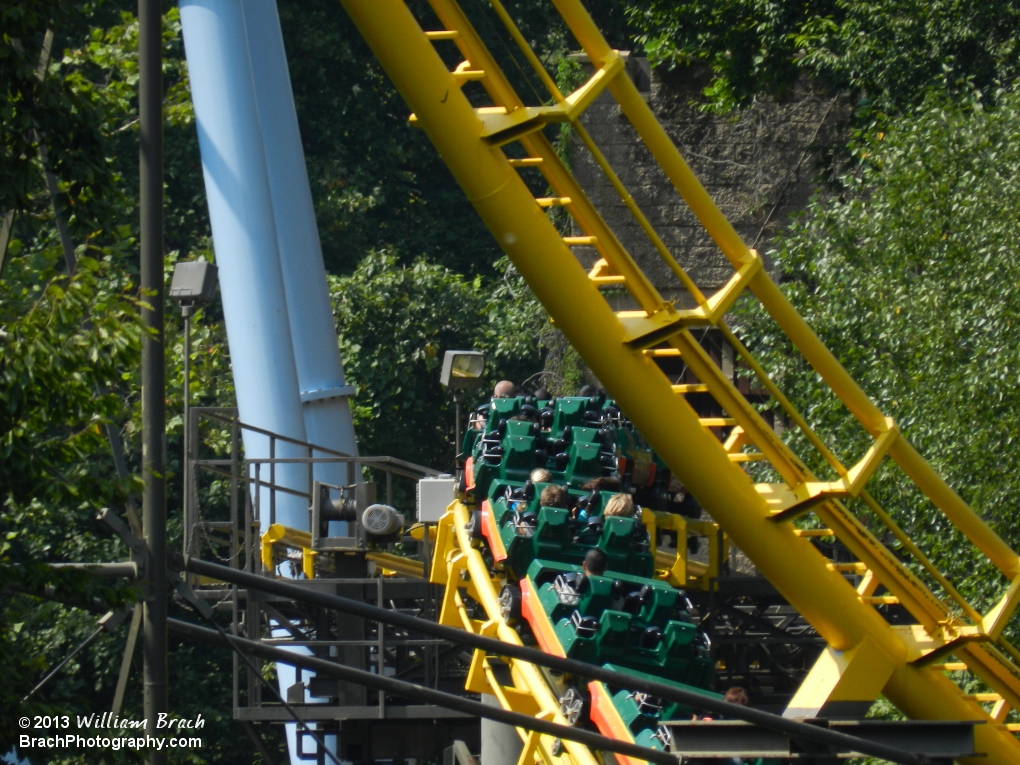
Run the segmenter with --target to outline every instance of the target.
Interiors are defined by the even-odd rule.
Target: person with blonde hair
[[[530,474],[529,479],[534,483],[544,483],[551,482],[553,477],[550,471],[544,468],[535,468]]]
[[[635,514],[635,505],[631,495],[624,493],[619,493],[612,496],[607,503],[603,512],[603,516],[633,517]]]

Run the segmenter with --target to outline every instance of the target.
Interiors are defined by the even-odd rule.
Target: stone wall
[[[783,101],[763,97],[744,110],[721,116],[698,109],[708,74],[703,67],[650,71],[644,59],[629,59],[627,69],[696,175],[748,245],[754,246],[767,257],[769,243],[776,232],[788,224],[791,214],[803,209],[816,187],[822,147],[840,143],[848,111],[847,99],[819,93],[805,84]],[[732,275],[731,267],[651,157],[610,94],[606,91],[582,118],[585,127],[671,252],[704,292],[714,291]],[[574,174],[603,217],[663,294],[683,299],[678,283],[576,135],[570,152]],[[595,251],[576,250],[586,265],[595,261]]]

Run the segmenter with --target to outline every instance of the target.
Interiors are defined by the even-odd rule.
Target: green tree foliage
[[[129,553],[94,517],[101,506],[122,512],[127,488],[139,489],[138,479],[120,481],[107,442],[107,426],[124,433],[129,468],[138,471],[140,328],[135,277],[137,160],[137,23],[124,4],[5,4],[0,50],[4,111],[1,127],[5,209],[18,211],[0,286],[0,498],[0,650],[9,678],[0,695],[0,751],[9,751],[19,715],[109,710],[127,628],[102,634],[26,704],[20,701],[43,675],[95,630],[94,597],[115,606],[134,600],[134,588],[101,586],[85,575],[50,570],[45,561],[122,561]],[[164,23],[166,104],[167,244],[192,256],[208,253],[208,225],[176,8],[168,13]],[[195,650],[172,641],[170,697],[175,714],[204,713],[209,746],[202,752],[174,752],[176,761],[251,762],[251,742],[229,718],[230,655],[207,652],[201,663],[188,658]],[[212,306],[195,317],[192,349],[193,403],[232,404],[232,390],[221,315]],[[177,311],[167,305],[168,502],[171,534],[179,534],[180,476],[181,338]],[[55,226],[53,204],[44,182],[43,166],[56,174],[61,191],[56,207],[66,216],[79,262],[74,276],[61,275],[63,257]],[[140,658],[137,652],[124,712],[135,717],[141,713]],[[35,80],[43,31],[50,27],[57,35],[45,80]],[[202,686],[223,703],[212,710],[189,691]],[[50,762],[82,763],[82,754],[51,752]],[[45,603],[33,596],[52,586],[58,602]],[[167,257],[168,278],[178,253]],[[123,752],[107,761],[131,759]],[[41,162],[44,144],[51,162]]]
[[[138,312],[128,293],[130,282],[119,285],[102,272],[111,270],[110,260],[105,263],[82,256],[75,278],[54,276],[40,285],[27,286],[15,280],[4,281],[2,306],[5,335],[0,350],[0,430],[3,434],[0,468],[0,481],[12,502],[25,503],[39,497],[43,487],[51,500],[63,503],[85,497],[101,502],[111,500],[110,488],[103,479],[90,471],[89,457],[105,447],[104,426],[126,416],[122,395],[110,389],[120,383],[121,370],[138,362],[141,331],[137,323]]]
[[[326,0],[307,3],[286,1],[279,4],[285,43],[327,269],[335,273],[351,273],[366,250],[386,246],[406,264],[421,256],[462,272],[491,274],[491,263],[499,256],[496,246],[423,132],[407,125],[409,111],[339,3]]]
[[[102,117],[85,96],[64,76],[38,77],[45,30],[55,27],[63,29],[81,26],[87,7],[70,2],[47,2],[43,0],[24,0],[4,3],[0,10],[0,149],[0,210],[26,209],[39,182],[38,145],[43,140],[51,149],[47,166],[63,184],[66,204],[74,204],[81,215],[93,220],[107,210],[114,182],[112,172],[106,163],[100,126]]]
[[[142,330],[130,281],[115,277],[121,253],[108,250],[81,257],[74,278],[53,274],[52,261],[62,262],[61,254],[51,251],[48,257],[15,259],[0,286],[0,402],[0,482],[3,511],[0,521],[0,585],[4,590],[0,612],[0,648],[9,676],[0,693],[0,706],[11,713],[0,714],[0,750],[13,741],[16,709],[41,711],[38,703],[25,707],[17,706],[58,652],[67,650],[95,627],[91,617],[52,605],[40,608],[36,602],[10,592],[9,587],[40,594],[45,586],[55,586],[59,598],[85,604],[101,589],[107,602],[121,603],[130,593],[97,587],[81,576],[55,574],[43,562],[123,559],[127,552],[104,534],[93,519],[102,506],[123,506],[126,487],[118,480],[110,462],[105,429],[129,415],[129,399],[122,377],[124,369],[137,365]],[[92,677],[97,684],[110,673],[103,657],[112,650],[105,640],[89,655],[94,661]],[[82,685],[73,668],[63,680],[63,693],[72,697],[86,690]]]
[[[786,93],[804,72],[833,89],[847,89],[863,99],[862,106],[893,114],[920,103],[928,86],[946,83],[953,91],[966,82],[988,95],[1017,76],[1020,53],[1017,42],[1020,25],[1020,5],[1014,2],[981,3],[974,0],[879,0],[873,3],[848,0],[769,1],[743,0],[676,2],[669,0],[637,0],[629,10],[629,19],[652,60],[672,66],[705,60],[715,73],[706,93],[715,106],[725,109],[746,103],[758,93]]]
[[[1015,548],[1020,540],[1014,519],[1020,461],[1016,438],[1020,422],[1020,391],[1016,384],[1020,353],[1016,340],[1020,318],[1020,269],[1015,250],[1020,228],[1020,184],[1013,169],[1020,163],[1020,96],[1000,93],[998,107],[985,109],[978,98],[956,104],[939,97],[883,135],[878,133],[860,150],[861,172],[845,179],[847,194],[838,201],[818,200],[774,252],[789,297],[826,344],[883,411],[894,417],[908,438],[948,482]],[[826,394],[817,378],[770,323],[759,316],[742,328],[774,377],[848,464],[858,460],[868,444],[866,436],[842,405]],[[899,471],[886,466],[878,476],[874,493],[968,596],[990,599],[988,567],[974,564],[975,556],[947,521],[907,485]]]
[[[494,291],[478,277],[470,279],[424,260],[402,267],[392,253],[375,253],[367,255],[350,277],[331,278],[330,283],[346,376],[357,389],[353,407],[360,450],[366,454],[395,456],[429,466],[444,467],[452,463],[454,418],[452,397],[438,382],[443,353],[448,350],[479,350],[487,355],[487,377],[494,382],[506,376],[519,381],[539,369],[538,337],[544,318],[526,287],[504,261],[505,283]]]
[[[407,266],[421,257],[467,275],[498,276],[493,267],[502,254],[423,131],[407,124],[410,112],[340,4],[332,0],[280,0],[279,11],[327,269],[338,274],[350,274],[366,251],[385,248]],[[503,26],[487,3],[464,3],[464,9],[523,98],[531,104],[552,102],[519,53],[495,34]],[[575,46],[551,3],[530,0],[507,4],[523,32],[554,71],[557,58]],[[615,0],[600,0],[593,9],[606,30],[624,30],[623,4]],[[426,29],[442,27],[423,0],[409,4]],[[452,68],[462,60],[453,43],[439,43],[437,50]],[[464,92],[480,105],[488,103],[479,84],[471,84]]]

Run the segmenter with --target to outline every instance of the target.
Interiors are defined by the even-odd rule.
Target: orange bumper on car
[[[543,651],[548,654],[565,658],[565,653],[556,636],[552,624],[540,603],[537,592],[530,578],[526,577],[520,581],[521,593],[521,615],[530,626],[535,637]]]
[[[488,500],[484,500],[481,505],[482,533],[486,539],[493,557],[494,562],[501,562],[507,558],[507,553],[498,529],[497,523]]]
[[[621,741],[635,744],[634,739],[615,706],[608,688],[602,682],[592,681],[588,686],[591,697],[590,716],[592,721],[603,735]],[[618,754],[613,754],[622,765],[647,765],[646,761]]]

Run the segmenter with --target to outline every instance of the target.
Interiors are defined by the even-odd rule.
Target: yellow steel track
[[[578,0],[552,0],[595,68],[595,75],[571,95],[561,94],[497,0],[489,2],[549,92],[549,103],[528,105],[518,96],[454,0],[428,0],[440,25],[425,31],[401,0],[341,0],[374,52],[489,228],[564,334],[662,458],[739,547],[830,644],[791,706],[808,713],[830,704],[872,701],[881,692],[911,718],[985,720],[976,730],[977,750],[992,763],[1020,763],[1020,746],[1006,720],[1011,709],[1020,709],[1020,653],[1002,635],[1020,597],[1020,560],[1015,552],[940,478],[836,361],[766,273],[757,253],[744,244],[686,164]],[[733,266],[733,277],[716,295],[703,295],[662,242],[578,119],[603,91],[609,91],[668,178]],[[816,436],[725,324],[725,313],[744,292],[754,296],[874,440],[856,464],[845,465]],[[867,492],[868,481],[885,458],[893,461],[1002,575],[988,590],[1006,594],[985,614],[966,601]],[[567,123],[590,152],[695,307],[679,308],[656,290],[562,164],[541,129],[552,122]],[[783,408],[788,419],[831,468],[834,480],[821,479],[779,438],[695,340],[691,329],[714,325]],[[673,386],[654,361],[660,355],[678,355],[723,409],[735,435],[722,444],[684,399],[688,386]],[[863,581],[857,589],[800,534],[792,521],[810,513],[858,558]],[[843,503],[854,498],[912,555],[912,571]],[[488,612],[491,586],[479,586],[469,545],[461,544],[450,555],[463,557],[477,598]],[[781,481],[755,485],[741,466],[748,459],[767,460]],[[546,214],[549,206],[565,207],[583,236],[562,236]],[[626,290],[638,308],[616,312],[599,292],[605,285]],[[891,627],[875,606],[901,603],[917,624]],[[538,170],[554,193],[537,200],[518,174]],[[468,81],[483,86],[493,106],[475,109],[461,90]],[[594,247],[602,259],[587,273],[571,250],[576,246]],[[976,675],[991,690],[967,696],[953,680]],[[455,46],[464,61],[451,72],[437,52],[438,45]],[[513,639],[491,616],[486,625],[463,623],[466,628],[495,630]],[[512,143],[523,147],[525,158],[510,159],[503,149]],[[536,713],[556,715],[543,697]],[[535,739],[529,756],[546,754]],[[592,755],[569,750],[576,763]],[[452,609],[458,589],[449,588]],[[446,532],[463,534],[459,523]]]
[[[432,582],[446,585],[439,623],[460,628],[517,645],[522,645],[519,634],[501,618],[498,597],[500,582],[493,580],[479,551],[472,546],[468,530],[469,510],[462,504],[456,501],[440,523],[436,547],[442,554],[434,559],[431,575]],[[465,686],[471,692],[493,694],[505,709],[567,725],[559,710],[559,702],[540,669],[523,661],[488,656],[476,649]],[[597,761],[586,746],[563,740],[563,751],[554,756],[551,737],[532,732],[520,731],[525,744],[520,759],[521,765],[537,761],[552,765],[597,765]],[[484,610],[484,620],[472,615],[465,594]]]

